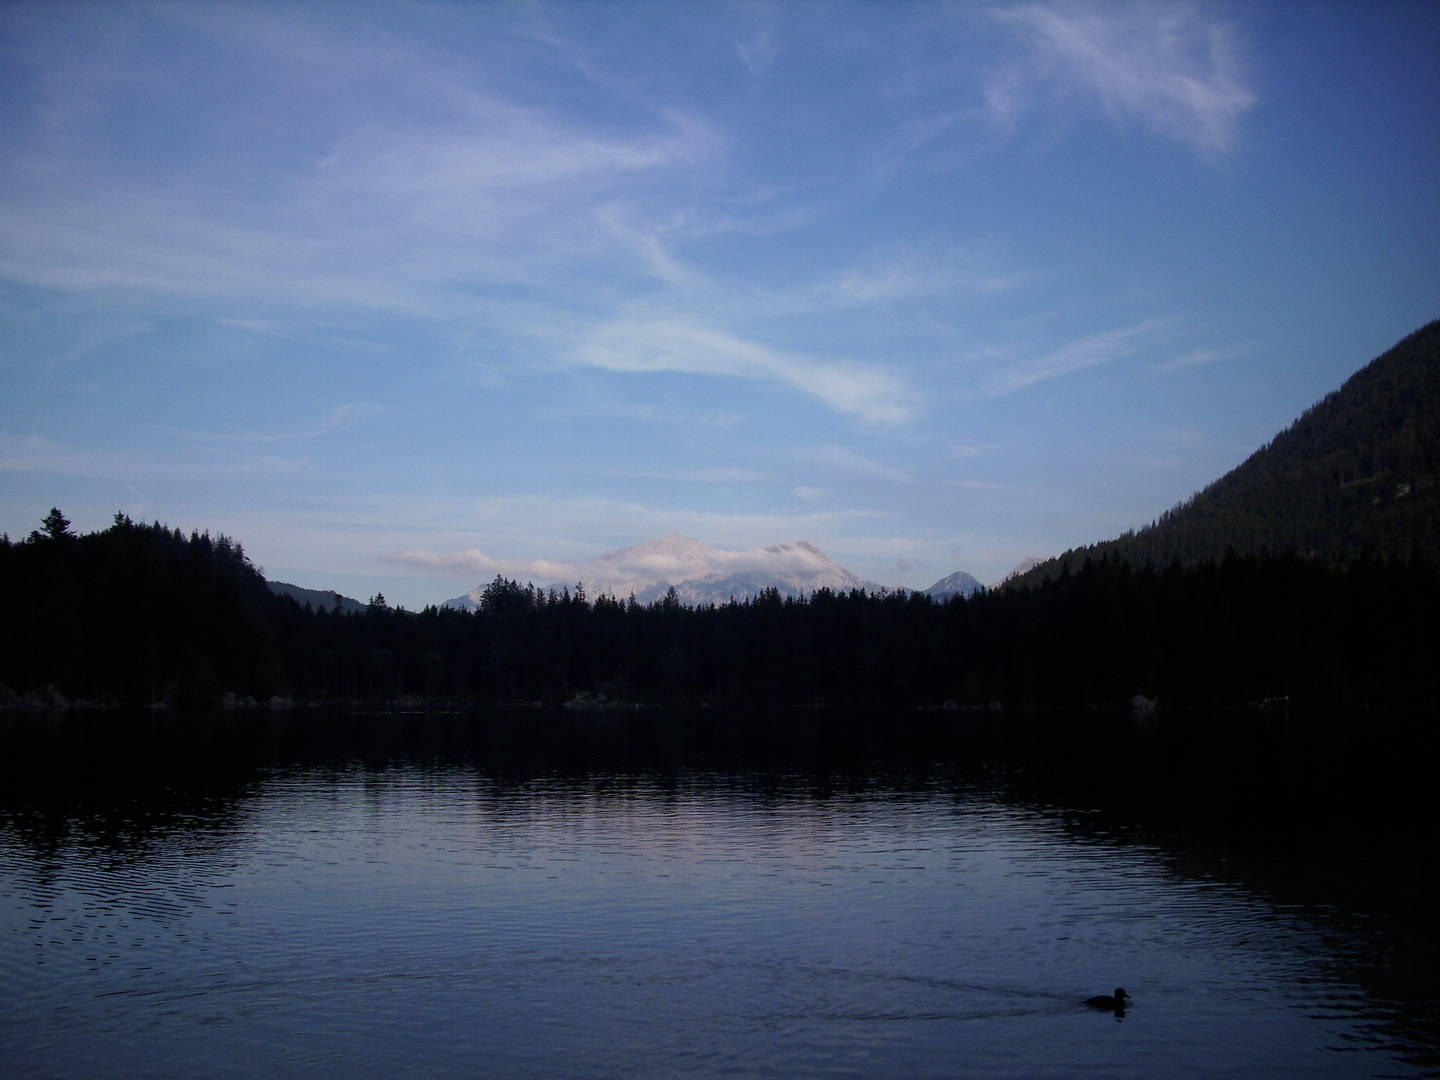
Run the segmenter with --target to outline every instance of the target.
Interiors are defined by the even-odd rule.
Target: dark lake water
[[[0,1068],[5,1077],[341,1076],[1334,1077],[1440,1075],[1440,889],[1437,885],[1434,717],[1288,717],[1257,714],[1047,717],[961,714],[555,715],[537,711],[482,714],[12,717],[0,720]],[[1122,1019],[1082,1003],[1120,984],[1135,1000]]]

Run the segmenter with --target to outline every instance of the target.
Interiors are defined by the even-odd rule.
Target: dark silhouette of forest
[[[52,685],[69,700],[127,703],[218,703],[224,694],[322,703],[446,702],[460,703],[691,704],[733,707],[862,706],[1055,707],[1124,706],[1139,694],[1164,705],[1234,705],[1287,700],[1300,704],[1432,706],[1440,694],[1439,572],[1422,553],[1407,559],[1362,557],[1344,566],[1287,554],[1228,555],[1219,561],[1154,569],[1104,557],[1035,585],[936,602],[920,594],[817,593],[806,599],[784,599],[773,589],[752,600],[691,608],[670,597],[649,605],[564,590],[547,592],[498,577],[485,589],[479,611],[393,609],[378,595],[362,613],[315,610],[272,592],[237,542],[117,517],[107,530],[76,536],[58,510],[23,542],[0,541],[0,679],[14,694]]]
[[[1075,571],[1087,561],[1103,558],[1164,566],[1177,559],[1187,566],[1222,559],[1231,548],[1242,554],[1293,550],[1304,556],[1344,564],[1366,555],[1407,558],[1417,548],[1433,561],[1440,560],[1440,340],[1439,319],[1414,332],[1367,365],[1235,469],[1143,529],[1112,540],[1073,550],[1030,571],[1028,579],[1052,578],[1065,566]]]
[[[784,600],[773,588],[748,601],[688,608],[673,595],[649,605],[568,591],[544,591],[498,577],[485,589],[479,611],[391,609],[378,593],[363,611],[301,605],[305,590],[276,594],[234,540],[116,518],[107,530],[78,536],[57,508],[23,541],[0,540],[0,707],[46,707],[69,699],[116,703],[322,702],[568,703],[588,707],[664,703],[725,706],[1120,707],[1142,695],[1170,707],[1289,702],[1315,706],[1435,706],[1440,694],[1440,485],[1440,323],[1434,321],[1368,365],[1245,463],[1145,530],[1063,555],[997,591],[939,602],[916,593],[820,593]]]

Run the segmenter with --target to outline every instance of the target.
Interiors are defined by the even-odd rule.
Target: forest
[[[1275,705],[1435,707],[1440,691],[1439,569],[1423,550],[1335,563],[1286,552],[1228,553],[1216,560],[1141,566],[1103,555],[1044,579],[940,603],[913,593],[826,592],[791,600],[771,591],[753,600],[691,608],[670,597],[650,605],[494,579],[477,611],[395,609],[377,595],[362,612],[317,611],[272,591],[236,541],[116,516],[109,529],[77,536],[57,509],[27,539],[0,543],[0,705],[20,706],[24,695],[50,686],[71,703],[214,707],[233,700],[339,706],[529,704],[624,708],[663,704],[726,707],[1124,708],[1139,694],[1163,707]]]
[[[477,611],[393,609],[378,594],[360,611],[302,604],[308,589],[277,595],[235,540],[116,517],[111,528],[78,536],[57,508],[25,539],[0,538],[0,708],[41,707],[71,700],[90,704],[213,705],[273,701],[342,706],[532,704],[615,708],[667,704],[726,707],[1122,708],[1139,696],[1168,707],[1269,705],[1437,707],[1440,678],[1440,328],[1439,320],[1414,332],[1364,367],[1233,471],[1142,530],[1068,553],[995,590],[939,603],[914,592],[822,592],[784,599],[774,589],[746,601],[690,607],[669,596],[654,604],[535,587],[496,577]]]
[[[1440,336],[1440,321],[1434,321],[1409,335],[1360,370],[1236,468],[1144,528],[1104,542],[1071,550],[1031,571],[1031,577],[1045,578],[1102,558],[1163,566],[1177,559],[1186,565],[1222,560],[1231,548],[1244,555],[1293,549],[1304,556],[1343,565],[1364,555],[1406,557],[1418,547],[1433,560],[1440,558]]]

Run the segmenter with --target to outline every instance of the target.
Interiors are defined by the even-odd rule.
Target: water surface
[[[1401,748],[1348,721],[1173,718],[882,717],[871,714],[770,716],[553,716],[536,712],[469,715],[9,719],[0,730],[4,791],[0,807],[0,1073],[9,1076],[1224,1076],[1410,1076],[1436,1073],[1435,857],[1424,830],[1406,827],[1430,808],[1411,775],[1430,745],[1407,736]],[[1136,999],[1122,1020],[1081,1003],[1120,984]]]

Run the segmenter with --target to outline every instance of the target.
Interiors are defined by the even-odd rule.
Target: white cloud
[[[1236,358],[1248,354],[1253,347],[1249,345],[1236,345],[1224,347],[1201,348],[1189,351],[1174,359],[1156,366],[1153,370],[1156,374],[1161,374]]]
[[[349,431],[364,420],[384,411],[378,406],[367,402],[356,402],[334,408],[323,420],[299,430],[285,431],[256,431],[236,425],[215,425],[201,429],[159,425],[152,428],[157,433],[179,439],[191,449],[205,448],[213,452],[227,446],[232,447],[249,445],[280,444],[325,438]]]
[[[686,428],[704,427],[725,430],[733,429],[744,419],[743,415],[718,410],[711,412],[690,412],[655,404],[615,399],[594,386],[586,384],[575,388],[575,401],[544,405],[534,411],[537,419],[559,423],[569,423],[581,419],[602,418]]]
[[[436,553],[415,549],[387,557],[388,561],[446,574],[474,574],[485,576],[497,574],[515,578],[530,578],[545,581],[565,580],[575,573],[576,567],[571,564],[543,559],[528,560],[496,559],[486,555],[476,547],[464,551],[449,553]]]
[[[611,371],[636,373],[671,372],[758,379],[787,385],[824,402],[835,410],[871,423],[900,424],[910,419],[916,408],[916,396],[899,378],[879,368],[848,361],[821,360],[776,349],[717,330],[677,321],[643,322],[617,322],[601,330],[579,349],[575,357],[580,363]]]
[[[940,483],[947,486],[968,490],[983,491],[1000,491],[1013,490],[1013,486],[993,482],[969,479],[941,479]]]
[[[775,31],[774,11],[767,6],[757,9],[758,25],[750,35],[733,43],[742,63],[753,77],[761,77],[769,74],[781,50]]]
[[[12,473],[116,480],[131,483],[137,480],[154,481],[198,480],[215,481],[262,477],[294,476],[296,461],[279,455],[248,452],[147,456],[142,453],[97,452],[58,442],[35,435],[16,437],[0,433],[0,473]]]
[[[873,517],[874,513],[853,507],[801,513],[732,512],[721,509],[689,509],[654,505],[613,497],[558,497],[516,495],[491,498],[451,509],[459,527],[481,537],[487,546],[502,545],[510,550],[539,541],[547,547],[558,544],[594,552],[597,544],[625,545],[638,536],[659,536],[678,532],[705,537],[716,544],[742,546],[781,536],[805,536],[820,542],[834,540],[840,523]],[[389,512],[396,519],[406,513],[402,504],[393,504]],[[409,512],[409,520],[416,520],[419,512]],[[699,505],[710,507],[716,505],[708,500]]]
[[[369,126],[343,137],[319,165],[298,170],[270,190],[246,197],[159,176],[138,184],[104,174],[87,182],[42,183],[27,191],[12,187],[0,203],[0,276],[30,284],[75,291],[122,290],[169,300],[215,300],[246,307],[258,301],[287,308],[337,305],[447,319],[476,312],[476,287],[555,285],[581,290],[587,267],[605,260],[628,259],[632,241],[615,236],[599,212],[615,191],[673,179],[690,168],[706,136],[660,121],[650,133],[625,136],[573,129],[543,114],[491,102],[462,130],[389,130]],[[91,174],[95,162],[74,162],[68,168]]]
[[[782,578],[801,588],[812,589],[822,587],[841,588],[858,586],[825,552],[805,540],[742,550],[721,549],[678,534],[648,541],[604,555],[578,570],[583,581],[595,590],[624,596],[632,591],[640,596],[664,586],[689,581],[747,576]]]
[[[506,54],[504,26],[474,36],[496,53],[490,66],[420,36],[385,32],[363,18],[327,23],[313,12],[212,7],[118,11],[109,33],[59,32],[37,21],[34,63],[47,66],[34,115],[45,117],[44,129],[0,155],[0,277],[48,288],[125,293],[169,304],[218,302],[255,322],[257,302],[286,310],[342,307],[443,319],[474,318],[485,290],[499,286],[589,297],[602,270],[608,280],[635,256],[602,219],[602,210],[622,195],[633,203],[683,201],[698,177],[711,175],[722,144],[712,126],[672,104],[648,107],[629,99],[600,119],[562,99],[550,101],[486,70]],[[158,79],[174,76],[164,55],[177,34],[199,53],[212,49],[217,69],[193,98],[178,92],[166,105],[168,129],[140,140],[146,148],[171,138],[187,152],[144,156],[116,130],[152,130],[144,82],[116,69],[117,40],[127,42],[127,63]],[[506,23],[504,13],[476,11],[475,21]],[[278,87],[293,88],[289,100],[275,100]]]
[[[1043,102],[1074,97],[1089,99],[1114,121],[1133,120],[1210,156],[1231,148],[1240,118],[1257,99],[1244,80],[1233,34],[1228,26],[1206,18],[1203,9],[1188,4],[1136,3],[1127,5],[1062,5],[1026,4],[996,11],[995,18],[1023,35],[1029,49],[1015,61],[993,71],[983,90],[992,117],[1006,124]]]
[[[957,250],[939,256],[929,255],[913,250],[901,250],[849,269],[807,290],[809,296],[840,306],[866,306],[887,304],[915,298],[941,296],[957,293],[991,295],[1008,291],[1032,279],[1035,275],[1001,271],[987,266],[973,254]]]
[[[311,439],[348,431],[363,420],[382,412],[378,406],[367,402],[356,402],[337,407],[316,427],[308,430],[274,435],[262,435],[244,434],[239,437],[255,441],[281,441]],[[216,433],[206,433],[199,437],[217,438]]]
[[[913,481],[908,474],[901,470],[874,460],[842,446],[834,445],[805,451],[801,456],[802,460],[849,473],[877,478],[896,484],[909,484]]]
[[[688,537],[674,534],[608,553],[582,564],[535,560],[495,559],[474,548],[464,551],[440,554],[417,549],[385,557],[388,562],[416,567],[442,574],[471,574],[485,580],[496,574],[545,585],[580,582],[593,592],[624,596],[632,592],[641,595],[681,582],[742,576],[777,576],[808,588],[855,586],[859,581],[851,581],[841,568],[818,547],[803,541],[739,550],[720,549]]]
[[[1116,330],[1081,337],[1037,356],[1004,363],[981,379],[975,397],[996,397],[1018,391],[1048,380],[1131,356],[1141,350],[1168,321],[1156,318]]]

